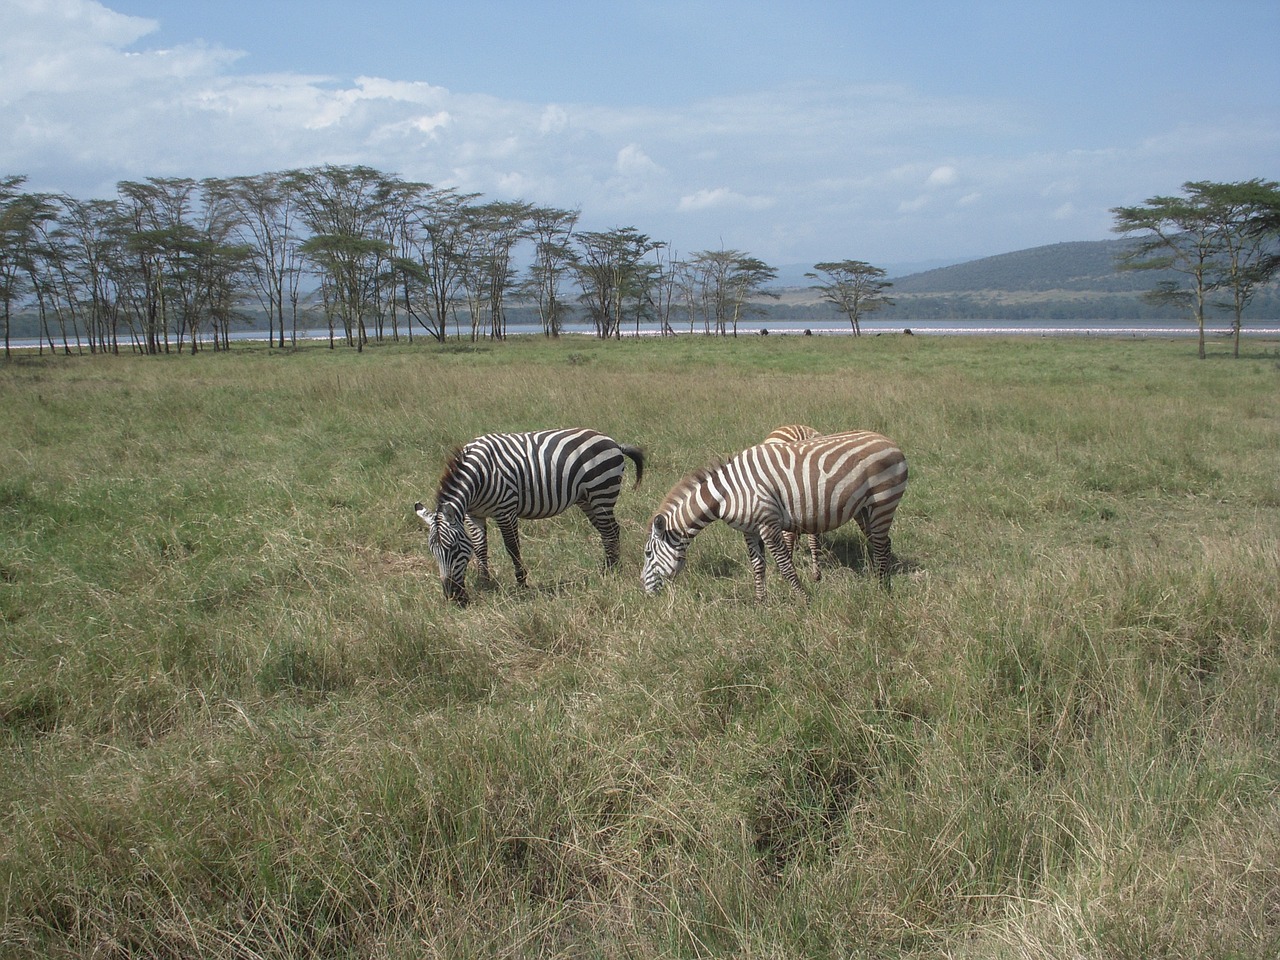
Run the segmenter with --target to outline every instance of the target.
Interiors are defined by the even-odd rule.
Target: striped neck
[[[701,470],[687,478],[682,484],[670,493],[659,512],[666,516],[670,530],[687,539],[691,539],[721,516],[722,500],[718,493],[715,478],[721,468]]]

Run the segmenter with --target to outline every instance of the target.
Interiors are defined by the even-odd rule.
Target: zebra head
[[[441,581],[445,597],[465,606],[469,600],[465,582],[465,573],[473,553],[474,546],[463,516],[455,509],[449,507],[436,511],[428,511],[421,502],[414,504],[414,511],[428,529],[428,544],[439,566]]]
[[[642,582],[646,593],[652,595],[660,590],[665,580],[675,577],[684,567],[690,538],[672,529],[668,519],[665,515],[659,514],[653,520],[650,535],[644,549],[644,564],[642,570]]]

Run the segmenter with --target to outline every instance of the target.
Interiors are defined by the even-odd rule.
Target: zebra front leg
[[[477,517],[469,515],[464,519],[468,535],[472,543],[474,557],[483,583],[491,584],[493,579],[489,561],[487,542],[487,520],[483,517]]]
[[[527,572],[521,557],[517,520],[516,515],[495,517],[507,551],[512,561],[517,581],[521,587],[527,587]]]
[[[763,543],[760,533],[756,531],[745,531],[744,538],[753,575],[756,601],[763,601],[766,595],[765,582],[765,560]]]
[[[781,574],[793,588],[803,596],[807,597],[794,566],[793,556],[794,536],[789,542],[784,532],[769,526],[761,526],[761,536],[774,556]]]

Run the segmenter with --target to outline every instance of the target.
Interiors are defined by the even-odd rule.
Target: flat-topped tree
[[[1205,358],[1205,311],[1213,291],[1224,290],[1230,292],[1237,354],[1242,312],[1258,286],[1268,281],[1277,268],[1275,245],[1277,213],[1280,208],[1280,184],[1257,179],[1238,183],[1184,182],[1182,196],[1154,196],[1141,205],[1113,207],[1115,233],[1139,234],[1137,244],[1118,259],[1117,267],[1123,270],[1169,270],[1184,276],[1189,284],[1185,287],[1177,280],[1163,281],[1146,296],[1150,300],[1187,307],[1198,330],[1198,357]]]
[[[806,272],[805,277],[820,281],[814,288],[821,292],[822,298],[838,307],[845,315],[851,324],[854,335],[860,335],[860,323],[862,316],[895,302],[884,293],[893,285],[886,278],[886,270],[859,260],[845,260],[836,262],[824,262],[816,264],[813,272]]]

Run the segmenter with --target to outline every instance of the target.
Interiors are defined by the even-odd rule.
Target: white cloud
[[[127,49],[156,30],[159,24],[152,20],[120,14],[89,0],[6,0],[0,7],[0,73],[0,105],[19,104],[28,98],[87,92],[91,94],[126,90],[138,84],[162,84],[212,76],[230,68],[241,56],[240,52],[198,44],[140,51]]]
[[[446,110],[436,114],[412,117],[385,125],[379,129],[375,135],[375,139],[383,137],[400,137],[424,135],[429,138],[434,137],[437,133],[450,125],[454,119]]]
[[[932,171],[927,180],[927,186],[934,188],[943,187],[953,185],[958,179],[958,173],[954,166],[944,165],[936,168]]]
[[[721,187],[710,189],[703,189],[681,197],[676,208],[682,212],[698,211],[719,208],[733,208],[759,211],[773,206],[775,201],[767,197],[746,195]]]
[[[632,143],[623,147],[618,151],[615,165],[616,172],[621,176],[630,178],[646,176],[661,172],[661,168],[636,144]]]
[[[539,134],[548,135],[564,132],[568,127],[570,122],[569,113],[560,105],[550,104],[543,110],[539,124]]]

